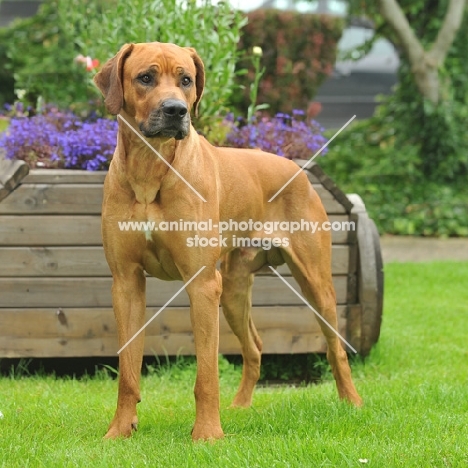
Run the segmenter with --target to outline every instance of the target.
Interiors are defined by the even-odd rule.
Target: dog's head
[[[117,115],[122,109],[134,118],[144,136],[148,138],[156,137],[183,139],[190,131],[190,110],[193,109],[196,115],[204,87],[205,79],[203,63],[194,48],[154,42],[150,43],[125,44],[115,56],[105,63],[102,69],[93,79],[105,98],[106,107],[111,114]]]

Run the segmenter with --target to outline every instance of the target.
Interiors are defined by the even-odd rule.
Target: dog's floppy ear
[[[204,90],[205,84],[205,76],[204,65],[201,59],[194,48],[188,47],[186,49],[190,52],[196,68],[196,99],[193,105],[194,115],[197,116],[198,114],[198,107]]]
[[[123,74],[123,65],[126,59],[130,54],[135,44],[125,44],[116,55],[106,62],[100,72],[97,73],[94,77],[94,82],[102,93],[105,99],[105,103],[106,107],[111,114],[116,115],[119,113],[123,105],[123,88],[122,84]]]

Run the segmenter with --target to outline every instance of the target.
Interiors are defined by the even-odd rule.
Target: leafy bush
[[[387,108],[383,105],[372,118],[355,124],[334,141],[326,158],[321,159],[320,165],[335,181],[345,193],[358,193],[362,198],[370,215],[375,221],[381,233],[387,233],[405,235],[441,236],[468,236],[468,197],[465,180],[448,182],[442,180],[432,180],[423,173],[424,161],[416,145],[401,142],[396,134],[392,115],[386,114]]]
[[[420,164],[418,169],[425,178],[443,183],[449,183],[468,177],[468,134],[466,130],[466,122],[468,118],[468,86],[464,84],[465,97],[454,89],[453,95],[449,96],[437,105],[432,104],[419,95],[407,64],[403,64],[399,73],[399,84],[395,89],[394,95],[385,102],[380,114],[387,117],[387,126],[391,125],[394,129],[396,136],[396,146],[411,145],[416,148],[420,158]],[[459,73],[468,73],[468,67],[464,70],[460,69]],[[468,20],[466,29],[468,32]]]
[[[465,7],[461,25],[443,63],[437,65],[437,77],[430,78],[430,86],[436,86],[439,97],[436,104],[429,99],[425,99],[416,85],[414,76],[416,67],[411,64],[406,54],[400,54],[401,64],[399,72],[399,83],[394,94],[385,104],[387,117],[393,116],[392,123],[398,141],[395,143],[397,148],[406,144],[414,146],[420,154],[421,162],[420,169],[426,178],[444,183],[457,183],[468,175],[468,135],[466,131],[466,122],[468,118],[468,62],[466,58],[468,54],[468,43],[466,39],[468,32],[468,9]],[[452,4],[449,0],[441,0],[428,2],[424,0],[399,0],[398,4],[423,48],[429,53],[424,60],[431,62],[434,43],[438,40],[445,17]],[[376,25],[378,35],[385,36],[396,45],[397,50],[405,50],[400,38],[380,13],[379,2],[367,0],[350,0],[351,13],[368,15]]]
[[[5,67],[7,66],[2,66],[0,69],[0,107],[7,103],[13,102],[15,98],[14,91],[14,78],[12,72]],[[0,28],[0,63],[4,64],[8,63],[7,50],[8,46],[6,30]]]
[[[292,116],[283,113],[279,113],[273,118],[265,117],[259,118],[248,124],[243,126],[233,126],[231,131],[227,136],[226,145],[241,148],[259,148],[265,151],[292,159],[308,159],[324,145],[327,140],[322,134],[323,130],[318,123],[312,120],[305,119],[303,111],[293,109]],[[326,154],[326,148],[322,153]]]
[[[92,56],[103,62],[115,54],[124,42],[169,42],[184,46],[194,47],[204,62],[206,70],[206,91],[200,105],[200,119],[194,123],[206,132],[220,121],[227,111],[228,100],[235,88],[234,80],[236,63],[238,56],[237,45],[240,39],[240,30],[247,20],[240,12],[233,10],[229,3],[221,1],[215,6],[208,0],[158,0],[150,2],[146,0],[115,1],[100,14],[100,2],[93,0],[86,2],[79,0],[60,0],[67,23],[74,25],[74,34],[83,54]]]
[[[34,106],[40,95],[46,101],[66,106],[76,102],[86,102],[90,99],[97,98],[99,94],[90,86],[85,68],[72,61],[78,52],[74,39],[72,30],[63,18],[59,6],[62,0],[56,1],[50,0],[43,3],[38,10],[38,14],[30,18],[18,20],[10,27],[2,31],[2,45],[0,50],[4,50],[5,57],[4,68],[5,72],[9,72],[9,84],[3,91],[7,96],[10,103],[12,93],[21,94],[21,100]]]
[[[187,0],[158,0],[150,2],[143,0],[85,0],[47,0],[41,7],[37,16],[17,23],[6,33],[8,61],[6,65],[15,76],[15,88],[26,90],[25,101],[34,104],[40,95],[46,102],[53,102],[62,106],[70,107],[72,103],[100,99],[100,94],[91,83],[92,74],[82,64],[73,62],[78,53],[103,63],[117,52],[124,43],[160,41],[195,47],[204,61],[207,72],[207,91],[202,99],[199,126],[207,130],[220,120],[222,114],[226,111],[227,101],[234,88],[234,70],[238,54],[237,47],[241,28],[246,19],[238,12],[233,10],[228,3],[222,2],[214,7],[209,0],[198,2]]]
[[[423,98],[415,83],[412,69],[406,56],[402,55],[398,83],[392,96],[386,98],[371,119],[357,124],[332,145],[328,157],[321,164],[344,190],[357,192],[362,196],[369,212],[375,219],[381,232],[397,234],[434,236],[468,236],[468,193],[466,189],[466,181],[468,174],[468,134],[465,127],[468,116],[468,70],[466,34],[468,30],[468,9],[465,13],[461,27],[443,65],[439,70],[441,100],[435,105]],[[399,4],[403,9],[412,27],[423,46],[429,49],[439,33],[449,1],[432,2],[401,0]],[[395,34],[382,19],[375,2],[351,2],[360,12],[365,7],[378,26],[378,33],[385,35],[399,45],[399,41]]]
[[[265,68],[265,73],[260,84],[258,103],[268,103],[272,113],[283,112],[290,112],[294,109],[306,109],[321,84],[332,71],[335,62],[337,42],[341,36],[343,27],[343,20],[327,15],[316,15],[282,11],[271,9],[261,9],[248,13],[248,23],[242,30],[239,46],[246,53],[237,68],[247,70],[246,74],[238,76],[237,81],[245,90],[233,96],[232,102],[245,116],[249,102],[249,84],[255,80],[255,71],[251,61],[251,53],[255,46],[263,48],[262,64]]]
[[[28,117],[12,117],[8,130],[0,136],[0,148],[4,147],[7,159],[20,159],[26,161],[31,167],[50,168],[64,168],[94,170],[100,170],[107,169],[115,148],[117,131],[117,121],[99,118],[92,120],[83,121],[70,111],[62,112],[55,108],[48,108],[46,113]]]

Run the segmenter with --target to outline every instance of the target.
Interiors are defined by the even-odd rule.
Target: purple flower
[[[6,132],[0,135],[0,147],[4,148],[7,158],[25,160],[32,167],[63,167],[73,169],[98,170],[107,169],[116,144],[117,122],[113,120],[101,119],[93,117],[93,121],[83,121],[77,116],[71,112],[62,112],[55,108],[49,107],[45,113],[31,117],[13,117]]]
[[[303,116],[305,115],[305,111],[304,111],[300,109],[293,109],[292,112],[293,116]]]
[[[227,137],[227,144],[231,146],[243,148],[257,148],[291,159],[309,159],[328,141],[323,135],[324,129],[316,122],[312,120],[306,120],[304,111],[294,110],[292,116],[282,113],[278,113],[274,118],[263,117],[243,126],[231,126],[231,130]],[[327,151],[327,148],[320,154],[324,155]]]

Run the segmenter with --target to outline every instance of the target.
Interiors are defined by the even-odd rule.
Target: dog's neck
[[[179,143],[173,138],[145,138],[138,128],[134,119],[123,113],[124,120],[119,118],[119,128],[117,141],[119,160],[115,161],[116,168],[119,173],[119,178],[123,187],[133,191],[136,201],[147,205],[154,201],[160,188],[163,179],[170,169],[169,165],[173,165]]]

